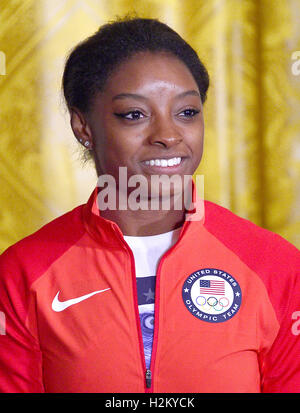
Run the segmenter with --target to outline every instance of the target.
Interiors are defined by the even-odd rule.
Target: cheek
[[[203,153],[204,144],[203,133],[199,133],[199,129],[198,132],[192,135],[188,141],[187,144],[189,146],[192,153],[192,164],[193,174],[195,171],[198,167],[201,161]]]
[[[201,155],[203,150],[204,136],[204,132],[202,127],[200,131],[198,127],[197,129],[191,132],[187,138],[187,145],[190,146],[190,147],[192,151],[195,156],[199,156],[200,153]]]
[[[132,175],[130,165],[131,161],[134,157],[136,152],[133,142],[128,141],[121,133],[118,137],[116,134],[111,135],[103,137],[103,139],[97,144],[95,148],[96,162],[97,169],[103,174],[108,174],[113,176],[118,180],[119,172],[119,167],[123,167],[126,166],[128,170],[128,174]]]

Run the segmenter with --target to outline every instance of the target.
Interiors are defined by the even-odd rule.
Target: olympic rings
[[[216,297],[212,296],[211,296],[206,299],[206,297],[202,295],[199,295],[195,300],[199,307],[204,306],[206,303],[216,311],[221,311],[229,305],[229,299],[226,297],[225,296],[220,298],[219,301]],[[219,305],[221,307],[216,307]]]
[[[199,295],[196,299],[196,303],[200,306],[201,306],[205,305],[206,301],[206,298],[205,297],[200,295],[200,297]],[[204,298],[204,303],[202,300],[201,305],[198,301],[199,297],[200,298],[203,300]]]
[[[224,297],[220,298],[219,302],[222,307],[227,307],[229,305],[229,301],[227,297]],[[227,304],[224,304],[220,301],[222,300],[226,300],[227,302]]]
[[[210,305],[212,307],[216,306],[218,303],[218,299],[215,297],[212,296],[208,298],[207,301],[208,305]]]
[[[214,310],[219,312],[223,310],[223,308],[221,304],[220,303],[219,301],[214,307],[213,305],[213,308]],[[220,307],[216,307],[219,305],[220,305]]]

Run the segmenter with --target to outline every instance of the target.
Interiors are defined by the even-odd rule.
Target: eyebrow
[[[122,93],[117,95],[112,98],[113,101],[119,99],[132,98],[140,100],[147,100],[147,98],[142,95],[130,93]]]
[[[191,96],[189,95],[199,97],[201,99],[200,93],[198,91],[194,90],[188,90],[188,91],[181,93],[175,97],[176,99],[185,97],[186,96]]]
[[[122,94],[115,95],[112,99],[113,101],[116,100],[120,99],[133,98],[138,100],[142,100],[144,101],[148,99],[145,96],[133,93],[120,93]],[[201,100],[201,97],[198,91],[194,90],[189,90],[184,92],[183,92],[175,96],[175,99],[183,98],[186,96],[190,96],[188,95],[199,97]]]

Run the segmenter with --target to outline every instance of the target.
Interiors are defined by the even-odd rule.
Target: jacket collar
[[[100,189],[97,186],[92,193],[87,203],[83,207],[83,219],[85,227],[88,232],[92,237],[103,245],[109,245],[110,248],[120,248],[120,245],[125,242],[123,236],[122,232],[118,225],[114,222],[104,218],[101,215],[97,203],[97,197]],[[192,179],[192,207],[186,213],[186,218],[180,234],[180,239],[188,232],[195,230],[204,224],[205,214],[205,202],[200,196],[195,183]],[[192,221],[196,224],[191,225]]]

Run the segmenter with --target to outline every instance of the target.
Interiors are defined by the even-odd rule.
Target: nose
[[[175,126],[171,120],[163,119],[159,121],[155,121],[153,127],[152,127],[148,137],[149,143],[153,145],[159,145],[165,148],[169,148],[176,145],[182,141],[182,136]]]

